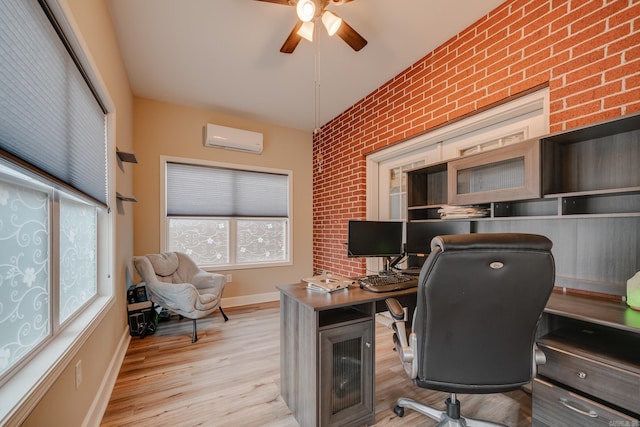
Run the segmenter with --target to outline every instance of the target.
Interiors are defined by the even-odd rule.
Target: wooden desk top
[[[585,296],[566,294],[559,292],[553,292],[545,309],[546,313],[562,316],[640,334],[640,312],[629,308],[623,303]],[[319,311],[365,303],[381,301],[387,298],[415,294],[418,288],[412,288],[399,291],[379,293],[372,292],[360,289],[357,284],[352,285],[346,290],[330,293],[324,293],[308,290],[305,283],[276,286],[281,292],[311,308],[315,311]]]
[[[416,287],[398,291],[377,293],[361,289],[357,284],[350,285],[348,289],[331,293],[324,293],[310,290],[306,288],[306,283],[296,283],[298,284],[282,285],[276,287],[283,293],[311,308],[315,311],[319,311],[365,303],[381,301],[387,298],[413,294],[417,292]]]
[[[553,292],[545,308],[545,312],[605,326],[628,331],[640,334],[640,311],[635,311],[622,302],[617,302],[586,296],[582,296],[566,294],[559,292]]]

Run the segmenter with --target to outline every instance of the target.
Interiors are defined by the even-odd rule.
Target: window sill
[[[242,264],[225,265],[213,266],[200,266],[200,268],[206,271],[211,272],[234,270],[258,269],[261,268],[284,267],[292,266],[294,264],[290,261],[285,261],[281,262],[268,263]]]
[[[113,306],[115,298],[111,296],[99,296],[95,301],[68,325],[58,336],[54,338],[25,365],[4,384],[0,388],[0,425],[20,425],[25,419],[75,356],[79,350],[103,319],[109,309]]]

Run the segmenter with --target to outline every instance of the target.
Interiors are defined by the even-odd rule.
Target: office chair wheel
[[[399,417],[403,417],[404,415],[404,408],[400,406],[396,405],[394,408],[394,413]]]

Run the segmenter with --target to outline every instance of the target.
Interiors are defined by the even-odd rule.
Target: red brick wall
[[[426,56],[325,125],[314,139],[313,213],[314,267],[349,276],[364,275],[364,261],[345,257],[346,226],[348,219],[366,219],[366,178],[365,155],[418,135],[542,85],[548,85],[550,96],[550,131],[556,132],[640,111],[640,0],[508,0],[492,12]]]

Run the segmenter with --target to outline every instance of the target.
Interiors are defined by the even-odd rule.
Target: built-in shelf
[[[408,208],[409,210],[426,209],[431,209],[436,208],[434,209],[439,209],[444,205],[439,204],[437,205],[429,205],[413,206],[409,206]]]
[[[116,149],[116,153],[119,159],[123,162],[134,163],[138,163],[136,156],[134,153],[125,152],[121,151],[117,148]]]
[[[116,198],[119,200],[126,202],[136,202],[138,201],[136,197],[134,196],[127,196],[123,195],[118,192],[116,192]]]
[[[640,187],[636,186],[636,187],[615,188],[599,190],[583,191],[567,193],[546,194],[542,197],[546,198],[571,197],[584,196],[599,195],[604,194],[627,193],[640,193]]]
[[[526,143],[536,148],[536,142],[522,142],[481,154],[451,159],[407,171],[407,221],[443,222],[438,211],[441,205],[484,205],[491,213],[486,217],[465,219],[471,222],[473,232],[488,233],[525,232],[545,235],[552,240],[556,266],[557,286],[617,296],[624,295],[626,282],[639,268],[640,246],[636,243],[640,224],[640,113],[581,129],[539,138],[539,152],[526,151]],[[519,181],[522,176],[529,177],[530,191],[519,192],[521,187],[507,185]],[[509,162],[513,158],[525,158],[528,153],[531,161]]]

